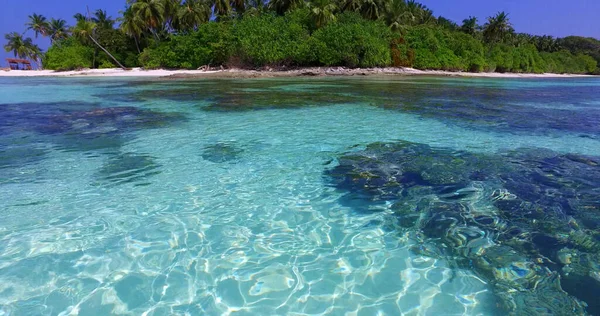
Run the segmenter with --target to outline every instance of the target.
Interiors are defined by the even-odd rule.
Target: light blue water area
[[[344,193],[327,183],[323,173],[337,164],[340,154],[361,150],[369,143],[406,141],[478,153],[537,146],[558,152],[600,156],[598,124],[600,79],[526,80],[452,79],[413,78],[355,79],[205,80],[194,81],[80,78],[0,79],[0,258],[0,315],[288,315],[486,315],[494,313],[494,294],[487,281],[466,267],[458,267],[445,258],[415,253],[410,248],[420,243],[416,232],[398,230],[388,225],[392,211],[389,204],[372,204],[368,213],[339,202]],[[443,112],[500,103],[507,106],[500,111],[524,111],[551,118],[513,126],[514,116],[481,113],[447,118]],[[564,114],[582,121],[580,126],[555,125],[551,117]],[[544,94],[573,93],[557,100]]]

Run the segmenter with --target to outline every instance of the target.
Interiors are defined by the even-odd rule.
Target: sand
[[[146,70],[139,68],[124,70],[116,68],[110,69],[89,69],[74,71],[33,70],[27,71],[20,70],[0,71],[0,77],[144,77],[167,78],[258,78],[281,77],[322,76],[371,76],[375,75],[436,76],[463,77],[508,78],[559,78],[582,77],[593,77],[595,76],[564,74],[541,74],[489,73],[451,72],[446,71],[420,70],[409,68],[376,68],[354,69],[339,67],[316,67],[314,68],[304,68],[288,70],[273,70],[269,69],[259,70],[252,70],[234,69],[207,71],[203,70],[166,70],[162,69],[152,70]]]

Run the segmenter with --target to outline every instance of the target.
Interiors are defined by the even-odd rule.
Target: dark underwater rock
[[[403,142],[389,144],[377,143],[369,145],[362,151],[348,153],[338,159],[338,165],[325,172],[327,181],[345,193],[340,202],[352,207],[357,204],[359,209],[369,209],[361,203],[374,204],[391,201],[395,219],[389,226],[402,230],[413,230],[421,237],[429,250],[424,252],[418,247],[414,248],[420,253],[431,254],[453,261],[455,265],[469,267],[491,285],[507,314],[532,314],[577,315],[585,313],[585,304],[580,301],[590,299],[574,292],[573,281],[563,288],[561,282],[573,268],[559,259],[561,249],[568,246],[580,252],[587,263],[579,268],[577,282],[592,287],[597,286],[595,276],[600,280],[600,235],[597,229],[600,218],[600,189],[600,165],[597,158],[572,154],[564,155],[547,150],[524,149],[485,155]]]
[[[143,155],[128,153],[123,153],[110,158],[109,159],[106,164],[101,167],[97,174],[97,178],[101,181],[113,184],[121,184],[145,181],[152,176],[161,173],[160,169],[161,165],[155,161],[153,157],[147,155]]]
[[[227,142],[220,142],[210,145],[204,147],[201,155],[203,159],[216,163],[231,162],[238,160],[243,153],[244,153],[244,149],[240,148],[233,143]]]
[[[132,107],[101,107],[97,104],[82,102],[63,102],[61,103],[34,103],[0,104],[0,132],[5,135],[17,133],[35,133],[42,136],[47,136],[49,141],[56,144],[60,149],[83,151],[112,148],[117,150],[128,138],[127,133],[134,130],[164,127],[186,119],[183,115],[176,113],[166,113]]]

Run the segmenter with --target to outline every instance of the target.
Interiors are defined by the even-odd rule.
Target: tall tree
[[[437,19],[437,25],[438,25],[444,28],[454,31],[458,30],[459,28],[458,24],[457,24],[453,21],[448,19],[441,16],[440,15]]]
[[[503,12],[498,12],[494,17],[489,17],[487,22],[484,26],[483,30],[483,34],[484,40],[488,43],[497,43],[506,41],[511,34],[515,32],[509,20],[507,13]]]
[[[77,22],[84,20],[86,20],[87,19],[85,15],[80,13],[76,13],[73,17],[76,21]]]
[[[125,8],[125,10],[120,12],[121,16],[119,19],[120,25],[120,29],[127,35],[133,38],[135,42],[138,53],[140,52],[139,41],[140,37],[143,33],[145,28],[145,24],[141,17],[135,14],[131,6]]]
[[[109,16],[105,10],[104,10],[99,9],[94,12],[94,16],[92,20],[97,26],[101,28],[112,29],[114,25],[115,21]]]
[[[68,31],[68,27],[66,21],[62,19],[56,19],[52,18],[49,23],[48,35],[50,36],[52,42],[62,39],[67,38],[69,34]]]
[[[14,57],[23,58],[27,58],[28,54],[28,47],[26,43],[27,41],[31,42],[31,38],[24,39],[22,35],[16,32],[11,32],[13,33],[5,34],[5,39],[7,40],[7,44],[3,45],[6,52],[12,52],[14,55]]]
[[[26,59],[30,59],[34,61],[39,64],[38,62],[41,58],[41,50],[38,46],[34,44],[31,38],[25,38],[20,34],[16,32],[11,32],[13,33],[5,34],[5,38],[8,42],[4,46],[5,52],[12,52],[14,56],[19,58]]]
[[[48,32],[49,26],[47,19],[43,15],[33,14],[28,16],[29,21],[26,23],[27,29],[28,30],[33,30],[35,33],[35,38],[36,38],[41,34],[42,36],[46,36]]]
[[[144,28],[156,35],[158,30],[162,29],[165,17],[165,6],[164,1],[158,0],[136,0],[131,6],[133,13],[136,17],[136,19],[143,21]]]
[[[244,13],[246,10],[246,0],[231,0],[230,3],[230,7],[235,11],[237,15],[241,17]]]
[[[97,24],[89,20],[79,20],[75,26],[72,30],[72,35],[79,39],[82,43],[86,44],[90,44],[92,42],[91,41],[90,37],[93,36],[94,29],[96,28]]]
[[[474,36],[479,28],[476,17],[471,16],[468,18],[463,20],[462,26],[461,26],[460,30],[465,33]]]
[[[176,17],[173,21],[173,26],[176,30],[180,32],[184,32],[194,30],[201,24],[209,21],[211,13],[211,9],[205,1],[201,0],[186,0],[178,9]]]
[[[304,1],[302,0],[270,0],[268,6],[269,9],[275,11],[277,14],[282,15],[289,11],[302,7],[304,5]]]
[[[383,5],[381,1],[377,0],[362,0],[361,2],[359,11],[364,18],[372,20],[377,20],[380,16],[383,10]]]
[[[316,28],[320,28],[324,26],[328,23],[335,20],[335,15],[334,13],[337,8],[337,6],[329,0],[312,0],[306,4],[309,9],[310,14],[315,24]]]
[[[214,11],[214,15],[219,19],[222,19],[228,17],[231,13],[231,6],[229,0],[211,0],[211,3]]]

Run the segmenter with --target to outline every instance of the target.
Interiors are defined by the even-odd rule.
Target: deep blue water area
[[[600,315],[596,294],[600,289],[600,78],[518,79],[380,77],[257,79],[23,78],[0,78],[0,315],[376,315]]]

